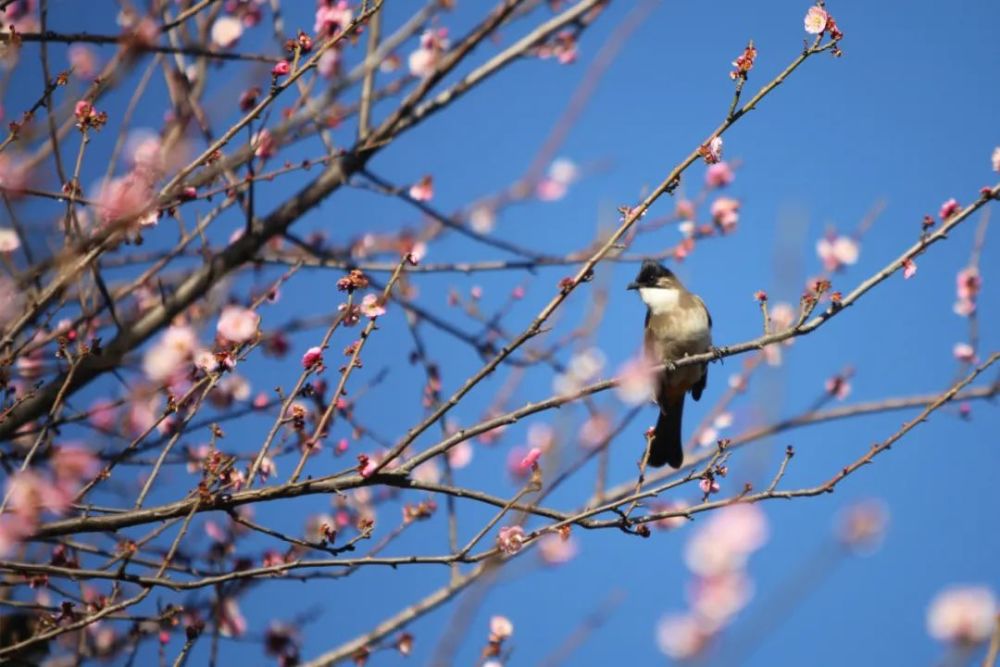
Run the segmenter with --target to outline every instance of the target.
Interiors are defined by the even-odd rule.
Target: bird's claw
[[[723,360],[724,356],[723,349],[713,345],[709,350],[714,360]]]

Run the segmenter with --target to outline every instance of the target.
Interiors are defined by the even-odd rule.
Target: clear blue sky
[[[842,59],[821,56],[810,61],[726,136],[726,156],[743,162],[730,193],[743,202],[737,235],[703,242],[677,272],[712,309],[716,344],[737,343],[759,335],[760,316],[751,294],[764,288],[776,299],[796,299],[805,277],[821,271],[813,246],[829,225],[849,233],[879,200],[887,207],[863,241],[859,262],[833,281],[845,293],[917,239],[921,218],[952,196],[965,204],[998,178],[990,169],[990,153],[1000,142],[997,120],[998,5],[986,2],[830,2],[829,7],[845,34]],[[774,592],[830,542],[835,513],[850,502],[875,496],[884,500],[892,516],[883,548],[871,557],[849,559],[823,576],[742,664],[929,665],[943,652],[925,634],[925,606],[948,583],[981,583],[1000,590],[996,484],[998,415],[992,404],[976,403],[969,422],[946,409],[827,497],[765,504],[772,538],[749,564],[757,593],[722,640],[721,647],[776,608]],[[746,90],[752,92],[783,68],[801,49],[806,2],[663,2],[625,46],[559,153],[581,164],[604,162],[608,168],[583,180],[559,203],[519,205],[500,214],[496,235],[547,252],[564,253],[587,246],[598,228],[615,224],[617,206],[634,203],[715,127],[731,100],[730,63],[752,37],[760,53]],[[912,281],[896,275],[844,314],[787,350],[785,366],[763,371],[735,408],[735,432],[762,419],[796,415],[820,395],[825,379],[849,364],[857,369],[849,402],[943,390],[958,372],[951,346],[968,338],[968,322],[952,313],[955,274],[968,260],[978,215],[920,259]],[[658,617],[685,607],[681,548],[691,527],[644,541],[616,532],[577,533],[581,554],[564,567],[539,571],[533,553],[508,567],[477,610],[456,664],[472,664],[485,640],[489,615],[505,614],[515,625],[513,665],[537,664],[613,591],[623,597],[607,621],[566,665],[663,664],[653,638]],[[564,68],[551,61],[522,61],[391,145],[370,164],[374,172],[401,184],[434,174],[436,207],[447,212],[507,185],[525,170],[597,50],[633,3],[617,2],[583,35],[578,64]],[[447,581],[445,569],[370,570],[340,582],[266,583],[247,595],[242,605],[253,628],[314,609],[321,615],[304,626],[306,659],[353,636]],[[790,443],[798,450],[784,483],[788,489],[815,485],[898,428],[906,416],[894,413],[792,432],[735,454],[725,492],[751,479],[758,487]],[[358,416],[392,440],[419,418],[420,369],[405,364],[413,343],[398,308],[383,319],[353,380],[359,386],[385,366],[402,369],[377,388]],[[517,283],[527,285],[527,296],[504,321],[510,332],[523,330],[569,270],[560,267],[528,274],[438,275],[419,278],[419,302],[471,332],[480,327],[443,305],[448,289],[484,288],[483,309],[490,313]],[[324,229],[336,241],[421,221],[403,202],[348,191],[307,214],[296,230]],[[635,267],[619,265],[598,272],[610,289],[609,308],[593,342],[608,356],[610,373],[637,349],[643,313],[637,298],[623,290]],[[335,274],[314,271],[291,282],[281,303],[266,313],[264,326],[336,304]],[[476,459],[457,481],[509,495],[515,489],[499,472],[510,447],[523,442],[526,424],[511,428],[494,450],[477,446]],[[1000,309],[994,285],[1000,233],[991,226],[982,259],[984,290],[980,300],[981,355],[997,350]],[[52,29],[109,32],[112,4],[51,1]],[[444,390],[455,390],[480,364],[470,350],[431,330],[426,336],[432,356],[445,361]],[[371,665],[424,664],[456,609],[454,605],[417,621],[415,654],[407,662],[392,653],[378,654]],[[299,355],[322,335],[314,330],[296,337],[285,367],[267,361],[248,368],[256,390],[291,384]],[[328,508],[328,498],[312,497],[258,508],[258,520],[293,531],[305,515]],[[630,480],[641,431],[653,419],[652,408],[612,448],[612,481]],[[206,99],[209,111],[227,109],[248,80],[247,67],[226,65]],[[413,529],[391,552],[441,553],[446,544],[440,521]],[[428,262],[504,256],[449,235],[430,246]],[[471,395],[453,414],[460,423],[475,423],[509,374],[506,369]],[[718,398],[741,359],[714,366],[705,399],[687,408],[689,430]],[[227,445],[239,451],[256,451],[261,423],[247,420],[227,426]],[[462,0],[441,22],[461,36],[487,4]],[[510,408],[551,394],[551,374],[535,372],[518,389]],[[258,208],[268,211],[309,175],[298,174],[259,189]],[[30,67],[3,101],[9,118],[36,95]],[[585,286],[564,306],[555,336],[578,324],[590,300]],[[680,239],[676,228],[642,236],[633,251],[653,254]],[[591,492],[592,475],[567,485],[552,501],[571,508]],[[284,2],[287,25],[312,29],[312,1]],[[225,664],[262,663],[255,644],[225,645]],[[162,82],[152,87],[137,125],[158,127]],[[178,469],[156,495],[161,503],[186,493],[192,479]],[[569,452],[582,412],[579,407],[533,420],[570,426]],[[386,23],[394,27],[415,3],[389,2]],[[129,97],[118,93],[107,102],[113,127]],[[462,510],[463,534],[475,533],[480,509]],[[222,221],[213,238],[224,239],[243,222],[236,216]],[[390,502],[380,513],[385,531],[397,521],[398,507]],[[324,475],[342,464],[324,456],[311,472]],[[690,193],[703,176],[698,165],[685,178]],[[606,395],[597,401],[617,415],[624,410]],[[110,136],[94,143],[97,156],[110,150]],[[654,217],[671,210],[665,198],[649,214]],[[113,385],[98,382],[85,395],[96,396]],[[333,135],[347,146],[353,125]],[[479,63],[495,51],[487,44],[474,58]],[[191,664],[204,664],[204,642]],[[321,153],[317,142],[300,155]],[[92,182],[105,166],[92,164]],[[334,353],[350,340],[335,339]],[[256,554],[261,542],[242,546]]]

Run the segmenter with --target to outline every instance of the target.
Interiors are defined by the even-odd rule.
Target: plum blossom
[[[697,575],[705,577],[715,576],[743,568],[750,554],[760,548],[767,541],[768,535],[767,521],[762,510],[754,504],[740,503],[721,508],[700,529],[694,533],[685,546],[684,559],[689,569]]]
[[[905,280],[909,280],[911,278],[916,274],[917,270],[917,264],[913,260],[908,258],[902,262],[903,276]]]
[[[317,64],[317,70],[321,77],[329,79],[332,78],[338,73],[342,59],[340,52],[337,48],[330,48],[322,53]]]
[[[360,307],[363,314],[371,319],[374,319],[383,315],[386,313],[386,309],[379,296],[375,294],[369,293],[363,299]]]
[[[715,222],[725,234],[734,230],[739,218],[740,201],[727,197],[719,197],[710,205],[710,212]]]
[[[706,645],[711,633],[704,628],[702,623],[694,614],[669,614],[660,619],[656,627],[656,641],[660,651],[669,657],[679,661],[695,657]]]
[[[536,467],[542,454],[541,448],[533,447],[528,452],[521,460],[518,466],[519,469],[524,472],[528,471]]]
[[[4,228],[0,228],[0,253],[10,253],[16,250],[20,247],[20,240],[18,235],[15,230]]]
[[[419,78],[426,78],[432,75],[442,55],[450,46],[447,28],[427,29],[420,38],[420,46],[408,56],[408,64],[411,74]]]
[[[490,642],[501,642],[512,636],[514,629],[512,622],[506,617],[501,615],[496,615],[490,618]]]
[[[852,265],[857,262],[859,255],[859,246],[856,240],[848,236],[835,234],[831,232],[817,242],[816,249],[818,255],[823,264],[826,271],[837,271],[848,265]]]
[[[226,597],[222,603],[219,614],[219,634],[225,637],[239,637],[246,633],[247,627],[247,622],[240,609],[236,600],[231,597]]]
[[[929,634],[936,640],[960,644],[973,644],[987,640],[991,635],[995,626],[998,609],[997,601],[993,591],[983,586],[955,586],[943,590],[932,601],[927,612],[927,626]]]
[[[286,60],[280,60],[272,67],[271,71],[272,77],[278,77],[287,75],[290,73],[291,69],[290,63]]]
[[[889,519],[889,512],[885,503],[877,499],[871,499],[858,502],[844,509],[837,518],[837,535],[840,542],[856,553],[872,553],[878,549],[884,536]]]
[[[450,466],[454,469],[460,469],[468,466],[471,462],[474,452],[472,445],[467,440],[459,443],[454,447],[448,450],[447,456]]]
[[[953,348],[954,357],[959,361],[965,363],[974,363],[976,359],[975,349],[968,343],[961,342],[955,344]]]
[[[523,527],[514,525],[516,526],[505,526],[500,528],[497,540],[497,545],[502,552],[509,555],[519,552],[523,546],[525,538],[525,532]]]
[[[961,208],[956,199],[952,198],[943,203],[939,211],[939,216],[943,221],[947,220],[957,214]]]
[[[562,534],[549,533],[541,537],[538,547],[539,551],[539,555],[544,562],[549,565],[561,565],[575,558],[579,551],[579,547],[576,541],[572,536],[568,535],[564,537]]]
[[[977,298],[982,286],[982,280],[978,268],[974,266],[970,266],[959,271],[956,277],[956,292],[958,300],[954,307],[954,311],[961,316],[968,316],[975,312]]]
[[[227,49],[233,46],[238,41],[242,34],[244,26],[241,20],[231,15],[221,15],[213,24],[211,30],[211,39],[214,44],[222,49]]]
[[[217,332],[224,339],[233,343],[245,343],[254,337],[257,333],[261,316],[252,310],[236,305],[227,305],[221,312],[217,326]]]
[[[1000,145],[994,148],[991,158],[991,163],[993,171],[1000,172]]]
[[[77,43],[69,46],[67,50],[67,56],[74,75],[82,79],[92,79],[98,70],[98,60],[95,52],[89,45]]]
[[[254,147],[254,156],[265,160],[274,156],[277,150],[277,144],[272,134],[266,127],[252,137],[251,143]]]
[[[844,400],[849,396],[852,387],[849,381],[849,374],[838,374],[831,377],[826,380],[824,386],[825,392],[830,396],[840,400]]]
[[[702,153],[706,161],[710,164],[718,163],[722,158],[723,144],[723,140],[721,136],[715,136],[702,148]]]
[[[408,192],[410,197],[417,201],[423,202],[430,201],[434,195],[434,190],[433,177],[430,175],[425,175],[416,183],[411,186]]]
[[[71,488],[75,488],[81,481],[86,481],[95,475],[100,467],[100,462],[96,455],[88,448],[80,444],[68,444],[57,447],[52,456],[52,469],[58,482]]]
[[[606,359],[600,348],[592,347],[576,354],[572,357],[565,372],[555,376],[553,383],[554,392],[560,394],[570,394],[577,391],[599,375],[606,364]]]
[[[34,523],[41,512],[47,511],[59,514],[68,509],[72,500],[72,494],[67,487],[55,483],[35,470],[27,469],[15,473],[7,479],[6,492],[9,497],[10,508],[18,515]]]
[[[323,363],[323,351],[321,347],[315,346],[308,349],[302,358],[302,364],[305,369],[309,369],[321,367]]]
[[[621,366],[618,373],[619,383],[616,389],[616,394],[621,401],[629,405],[638,405],[651,400],[655,375],[653,371],[653,366],[645,355],[639,355],[638,357],[631,359]]]
[[[656,521],[655,526],[660,529],[665,530],[670,530],[678,528],[688,523],[688,518],[681,513],[677,516],[666,517]],[[688,501],[683,500],[671,501],[656,505],[654,509],[658,513],[664,512],[679,513],[685,512],[689,507]]]
[[[353,17],[349,4],[346,0],[319,0],[315,16],[314,33],[319,37],[325,37],[332,36],[347,29],[351,24]]]
[[[540,180],[536,186],[536,196],[543,201],[556,201],[565,196],[569,187],[579,176],[579,168],[571,160],[564,158],[558,158],[550,166],[546,177]]]
[[[805,31],[810,34],[819,34],[825,31],[828,23],[829,17],[828,13],[821,7],[812,5],[805,16],[804,21]]]
[[[735,178],[735,174],[730,166],[727,162],[721,161],[710,165],[706,171],[705,177],[706,185],[711,188],[722,188],[731,184]]]
[[[752,585],[745,572],[739,570],[712,577],[696,579],[688,589],[689,602],[693,611],[701,618],[706,620],[710,628],[720,627],[733,618],[749,601],[752,595]]]
[[[124,176],[112,179],[99,185],[96,201],[98,216],[103,223],[108,224],[143,218],[151,211],[154,201],[154,194],[152,185],[146,175],[137,170]]]

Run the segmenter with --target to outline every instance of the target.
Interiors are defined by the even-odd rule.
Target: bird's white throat
[[[673,309],[677,307],[680,295],[679,290],[675,288],[644,287],[639,289],[640,297],[653,314],[662,313]]]

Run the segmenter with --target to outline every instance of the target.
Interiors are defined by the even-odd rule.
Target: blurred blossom
[[[710,212],[716,224],[726,233],[732,232],[738,222],[739,216],[740,202],[735,199],[727,197],[720,197],[713,201],[710,207]]]
[[[1000,146],[994,148],[991,158],[992,168],[994,172],[1000,172]]]
[[[246,620],[243,616],[237,602],[234,598],[229,597],[224,599],[219,609],[219,633],[224,637],[239,637],[246,633],[247,628],[247,624]]]
[[[0,153],[0,187],[9,197],[18,198],[31,183],[33,174],[20,157]]]
[[[100,461],[94,453],[82,444],[65,444],[57,447],[52,455],[51,464],[57,480],[62,484],[75,488],[79,484],[90,480],[100,469]]]
[[[450,47],[447,28],[427,29],[421,36],[419,48],[412,52],[409,57],[408,62],[410,73],[419,78],[427,78],[433,74],[442,54]]]
[[[414,184],[409,189],[409,196],[414,200],[422,202],[430,201],[434,195],[434,190],[433,177],[430,175],[425,175],[421,180]]]
[[[436,459],[431,459],[419,465],[412,471],[411,476],[415,481],[425,484],[437,484],[441,479],[441,469]]]
[[[379,296],[375,294],[369,293],[364,296],[360,307],[363,314],[369,318],[374,319],[385,314],[386,310],[384,304],[382,304]]]
[[[905,259],[902,264],[903,270],[903,276],[905,280],[909,280],[911,278],[916,274],[917,270],[917,265],[914,260],[910,259]]]
[[[708,143],[705,157],[709,164],[717,163],[722,159],[723,143],[723,138],[720,136],[714,136]]]
[[[154,201],[154,193],[149,179],[137,170],[127,175],[106,181],[99,186],[96,201],[98,215],[101,221],[106,224],[129,221],[143,225],[149,222],[145,216],[151,211]]]
[[[264,128],[252,136],[251,143],[254,147],[254,156],[265,160],[274,156],[277,150],[277,144],[269,130]]]
[[[570,561],[578,554],[579,548],[575,538],[570,535],[564,537],[560,534],[552,533],[548,533],[540,538],[538,548],[541,559],[548,565],[560,565]]]
[[[564,197],[569,187],[578,177],[579,169],[571,160],[564,158],[558,158],[550,165],[547,176],[540,180],[536,187],[536,196],[543,201],[555,201]]]
[[[856,503],[843,509],[839,514],[837,520],[837,536],[842,543],[853,551],[866,554],[873,553],[880,547],[885,533],[889,518],[888,508],[884,502],[878,499],[871,499]]]
[[[750,554],[763,546],[768,537],[768,525],[763,511],[755,504],[741,503],[727,506],[714,513],[698,530],[694,531],[685,546],[684,559],[689,569],[696,574],[706,577],[714,576],[740,569],[744,566]]]
[[[645,354],[627,361],[619,368],[618,375],[620,381],[615,391],[619,399],[627,405],[638,405],[651,400],[655,375],[651,365]]]
[[[694,230],[694,226],[693,221],[696,213],[694,204],[688,199],[681,198],[676,202],[674,214],[677,218],[682,221],[682,225],[687,225],[680,229],[685,236],[690,236]]]
[[[967,343],[961,342],[955,344],[953,348],[953,353],[956,359],[964,363],[973,363],[977,360],[974,347]]]
[[[260,320],[260,316],[252,310],[236,305],[227,305],[221,312],[217,326],[218,335],[233,343],[243,343],[248,341],[256,335]]]
[[[845,375],[838,374],[827,379],[825,383],[824,388],[827,394],[839,400],[845,400],[849,395],[852,388],[846,373]]]
[[[703,628],[701,620],[690,614],[671,614],[663,617],[658,623],[656,629],[656,640],[660,651],[669,657],[678,660],[685,660],[696,656],[706,645],[711,634]]]
[[[566,371],[555,376],[553,383],[553,391],[558,394],[569,394],[574,393],[593,380],[600,374],[606,364],[606,358],[600,349],[591,347],[573,356],[570,360]]]
[[[583,446],[588,449],[600,446],[607,440],[611,433],[611,422],[608,416],[602,413],[598,413],[591,416],[583,422],[580,429],[579,436],[580,441]]]
[[[501,615],[493,615],[490,620],[490,641],[495,642],[500,642],[512,636],[514,629],[512,622],[506,617]]]
[[[39,472],[29,469],[16,472],[8,478],[6,485],[6,492],[9,497],[9,505],[12,510],[23,518],[35,523],[40,512],[47,511],[59,514],[69,508],[72,498],[67,488],[56,484]]]
[[[156,343],[147,349],[143,358],[143,371],[150,380],[156,383],[162,383],[184,370],[185,365],[191,361],[198,348],[197,335],[192,328],[186,325],[171,325]]]
[[[520,526],[505,526],[500,528],[497,540],[497,545],[502,552],[509,555],[519,552],[523,546],[525,535],[524,529]]]
[[[322,544],[332,539],[336,531],[337,523],[331,515],[327,514],[318,514],[308,518],[306,523],[305,538],[309,542]]]
[[[821,34],[826,28],[829,17],[827,13],[822,7],[816,6],[811,6],[804,19],[804,23],[805,31],[810,34]]]
[[[529,447],[536,447],[542,450],[543,453],[548,451],[555,445],[555,432],[551,425],[541,422],[536,422],[529,427],[527,433],[527,443]]]
[[[467,440],[459,443],[449,450],[447,454],[451,467],[457,470],[466,467],[471,461],[473,457],[473,447]]]
[[[17,514],[6,513],[0,517],[0,557],[6,557],[11,554],[20,542],[32,533],[32,522],[27,518],[21,515]]]
[[[975,644],[989,639],[996,625],[998,609],[996,597],[990,589],[984,586],[955,586],[943,590],[932,601],[927,612],[927,626],[930,636],[940,641],[962,644]]]
[[[688,596],[691,609],[701,618],[707,621],[707,626],[712,629],[720,628],[733,618],[749,601],[753,592],[752,583],[744,572],[738,570],[706,578],[698,578],[689,587]]]
[[[969,266],[959,271],[956,277],[956,292],[958,301],[956,303],[954,309],[956,313],[962,316],[968,316],[975,312],[977,298],[982,286],[982,280],[978,268],[974,266]]]
[[[726,162],[718,162],[709,166],[706,172],[705,178],[707,186],[713,188],[722,188],[731,184],[735,180],[735,175],[730,165]]]
[[[7,5],[4,10],[0,32],[8,32],[11,28],[18,33],[31,32],[36,32],[39,26],[37,18],[37,0],[17,0]]]
[[[319,37],[329,37],[345,30],[349,27],[353,19],[353,15],[347,0],[319,0],[315,15],[314,33]]]
[[[836,271],[841,269],[846,265],[852,265],[857,262],[859,255],[859,246],[856,240],[850,237],[831,233],[817,241],[816,249],[826,271]]]
[[[10,253],[16,250],[20,247],[20,240],[15,230],[4,228],[0,228],[0,253]]]
[[[478,205],[469,213],[469,223],[472,230],[480,234],[488,234],[495,228],[496,214],[492,207],[485,205]]]
[[[25,298],[25,294],[17,285],[14,281],[5,275],[0,275],[0,327],[6,326],[10,322],[22,314]]]
[[[88,411],[88,420],[93,427],[100,431],[106,432],[110,432],[114,429],[117,419],[117,408],[112,401],[105,399],[97,399],[90,407]]]
[[[689,507],[689,502],[682,500],[669,501],[659,504],[653,506],[653,511],[658,513],[665,512],[685,512]],[[655,524],[656,527],[663,530],[672,530],[686,525],[688,521],[687,517],[683,515],[668,517],[657,520]]]
[[[334,48],[330,48],[322,53],[317,64],[317,70],[320,76],[328,79],[332,78],[338,73],[342,59],[339,49]]]
[[[243,24],[241,20],[231,15],[221,15],[213,24],[211,30],[211,39],[214,44],[222,49],[227,49],[233,46],[241,36],[243,32]]]

